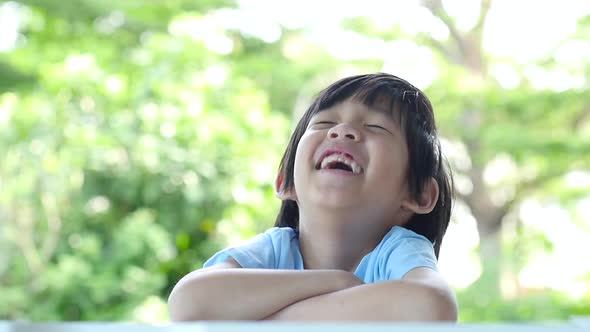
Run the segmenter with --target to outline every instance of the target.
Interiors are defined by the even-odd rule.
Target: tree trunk
[[[463,197],[476,220],[480,241],[479,249],[482,266],[482,276],[478,282],[485,283],[486,287],[492,287],[496,290],[500,291],[500,279],[502,262],[501,237],[502,222],[510,206],[507,202],[504,206],[498,206],[491,201],[490,193],[483,179],[483,169],[486,164],[480,165],[476,163],[467,175],[473,183],[473,190],[470,195]],[[422,0],[422,4],[444,23],[450,31],[450,44],[441,45],[444,55],[450,63],[456,63],[467,69],[473,77],[480,80],[484,83],[490,79],[487,63],[483,54],[482,43],[483,30],[491,5],[492,0],[482,0],[480,14],[474,27],[469,31],[462,31],[456,27],[454,19],[446,13],[441,0]],[[463,123],[469,130],[466,136],[462,138],[467,148],[470,157],[476,156],[480,148],[480,141],[479,136],[483,113],[486,109],[465,109],[462,116]],[[434,44],[438,42],[431,40]]]
[[[502,264],[501,231],[502,227],[502,222],[507,210],[507,206],[498,206],[492,202],[489,191],[483,179],[483,171],[482,167],[474,166],[468,174],[473,184],[473,192],[466,198],[466,202],[469,206],[473,215],[476,219],[478,232],[480,241],[479,247],[479,251],[482,268],[482,274],[478,282],[484,284],[488,288],[492,287],[492,291],[500,292],[500,279]]]

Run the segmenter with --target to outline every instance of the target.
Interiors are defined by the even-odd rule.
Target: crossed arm
[[[207,320],[383,320],[426,321],[457,321],[457,307],[454,295],[446,283],[437,272],[426,268],[417,268],[409,272],[400,280],[365,284],[350,272],[338,270],[306,270],[302,271],[243,269],[233,259],[212,267],[192,272],[179,281],[172,291],[168,301],[171,321]]]

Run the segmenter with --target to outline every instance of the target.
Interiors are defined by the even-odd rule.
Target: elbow
[[[188,303],[190,299],[185,296],[181,288],[183,288],[178,286],[175,286],[168,299],[167,305],[168,309],[169,317],[171,322],[183,322],[190,321],[199,320],[200,316],[195,308],[192,303]]]
[[[428,292],[428,294],[425,298],[425,307],[429,309],[424,311],[428,315],[427,320],[443,322],[457,322],[458,318],[458,306],[456,298],[453,292],[449,289],[445,289],[431,288]]]
[[[204,303],[207,303],[202,298],[203,293],[199,291],[199,286],[189,280],[182,278],[173,289],[168,298],[167,304],[169,316],[171,322],[185,322],[192,321],[211,320],[215,319],[210,311]]]
[[[171,294],[169,298],[167,304],[169,317],[171,322],[183,322],[187,321],[198,320],[198,317],[193,317],[193,312],[188,312],[186,309],[186,305],[182,305],[182,299],[178,298],[181,296]]]

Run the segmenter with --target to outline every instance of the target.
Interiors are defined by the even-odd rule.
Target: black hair
[[[450,219],[454,187],[449,167],[442,155],[440,143],[437,133],[432,105],[424,93],[405,80],[390,74],[382,73],[375,73],[348,77],[340,80],[320,92],[300,120],[291,137],[279,167],[279,172],[282,172],[283,179],[280,190],[292,189],[294,185],[294,172],[295,156],[298,145],[312,117],[319,112],[332,106],[351,98],[370,107],[385,98],[389,100],[391,112],[394,116],[398,110],[400,124],[405,134],[409,155],[408,180],[410,193],[414,199],[419,200],[423,190],[432,177],[437,181],[439,188],[439,195],[436,205],[429,214],[415,214],[402,226],[426,237],[433,243],[437,259],[440,247]],[[297,230],[299,225],[299,211],[297,203],[292,200],[283,200],[275,225],[279,227],[290,227]]]

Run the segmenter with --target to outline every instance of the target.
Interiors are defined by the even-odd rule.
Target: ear
[[[280,170],[275,181],[275,194],[279,199],[284,200],[292,200],[296,201],[297,200],[297,196],[294,188],[287,189],[283,187],[285,175],[285,172],[282,170]]]
[[[426,214],[431,212],[434,208],[438,200],[439,192],[439,187],[437,181],[431,177],[429,181],[425,184],[421,194],[419,200],[417,201],[412,198],[410,198],[402,202],[402,208],[417,214]]]

